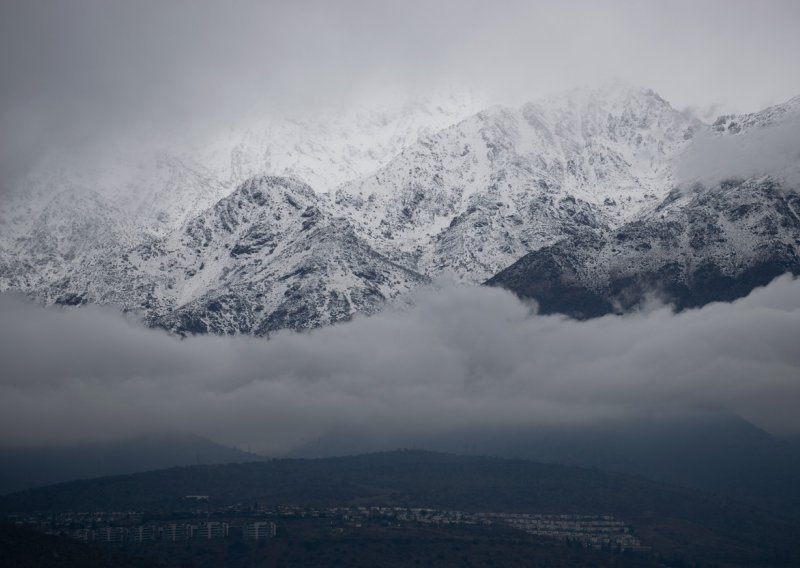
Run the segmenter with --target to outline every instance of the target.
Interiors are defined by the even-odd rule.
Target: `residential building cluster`
[[[504,513],[472,513],[460,511],[423,508],[359,507],[355,508],[335,508],[322,512],[315,510],[311,511],[311,516],[335,516],[358,527],[375,520],[384,520],[439,525],[502,525],[521,530],[529,534],[557,539],[563,542],[574,542],[588,547],[624,550],[645,551],[649,550],[632,534],[632,530],[627,524],[611,515],[546,514]]]
[[[414,525],[444,525],[505,526],[531,534],[589,547],[647,552],[628,524],[610,515],[475,512],[417,507],[315,507],[283,505],[268,508],[257,504],[247,505],[239,503],[190,513],[183,519],[173,516],[169,519],[147,521],[142,512],[122,512],[62,513],[50,516],[38,515],[17,519],[17,523],[49,534],[65,534],[82,541],[117,543],[125,542],[138,543],[220,539],[235,535],[246,540],[269,540],[276,535],[276,521],[283,519],[321,519],[332,527],[348,528],[354,530],[375,525],[399,527]],[[188,496],[193,501],[207,501],[207,496]]]
[[[29,527],[46,534],[65,535],[84,542],[125,543],[175,542],[193,540],[212,540],[226,538],[236,533],[245,540],[269,540],[275,536],[277,527],[273,521],[234,521],[194,520],[178,522],[149,523],[137,525],[128,524],[86,527],[65,526],[52,522],[26,522],[19,520],[16,524]]]
[[[621,550],[645,551],[650,549],[642,546],[641,542],[631,534],[631,529],[623,522],[615,519],[609,515],[594,516],[586,515],[555,515],[513,514],[502,516],[503,520],[507,525],[524,531],[530,534],[555,538],[559,540],[576,542],[596,548],[617,548]]]

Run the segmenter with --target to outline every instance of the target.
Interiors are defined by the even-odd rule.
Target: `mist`
[[[800,188],[800,112],[795,111],[794,116],[785,117],[781,123],[749,128],[742,133],[722,135],[712,132],[704,132],[697,136],[685,153],[676,159],[676,172],[682,183],[689,185],[696,183],[712,186],[729,179],[746,179],[768,175],[782,182],[785,188]]]
[[[225,443],[276,455],[289,452],[317,439],[350,432],[368,432],[389,447],[408,446],[415,439],[483,426],[506,428],[583,424],[611,418],[631,418],[710,407],[729,410],[776,434],[800,433],[796,402],[800,396],[800,354],[795,345],[800,332],[800,280],[786,276],[738,301],[675,314],[668,306],[625,316],[609,316],[584,322],[535,314],[535,307],[500,289],[435,287],[419,292],[411,309],[391,310],[309,333],[281,332],[270,339],[206,336],[180,340],[103,308],[43,309],[15,296],[0,296],[0,355],[5,364],[0,386],[0,444],[4,447],[106,441],[165,431],[188,431]]]
[[[515,104],[565,89],[615,77],[656,90],[675,106],[740,112],[755,110],[800,94],[800,76],[795,72],[800,39],[796,31],[800,5],[790,0],[755,3],[741,0],[654,2],[598,1],[540,2],[506,1],[374,2],[347,0],[334,3],[315,0],[289,2],[240,0],[226,3],[182,0],[158,2],[10,0],[0,6],[0,133],[0,190],[8,190],[50,154],[68,154],[67,160],[97,166],[101,149],[117,145],[123,155],[155,146],[175,147],[177,138],[201,145],[231,128],[267,114],[301,114],[317,109],[351,106],[399,92],[427,93],[436,88],[481,90],[490,101]]]

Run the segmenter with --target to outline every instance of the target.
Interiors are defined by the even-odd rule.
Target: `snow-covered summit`
[[[340,213],[353,219],[361,235],[376,242],[377,249],[428,274],[452,272],[465,281],[482,281],[529,251],[545,246],[575,231],[617,226],[667,194],[672,182],[672,159],[703,124],[675,110],[653,91],[619,86],[606,90],[579,90],[517,108],[497,106],[487,109],[410,146],[377,173],[340,187],[333,198]]]

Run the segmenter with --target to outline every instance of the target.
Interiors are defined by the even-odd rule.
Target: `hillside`
[[[112,442],[55,447],[0,448],[0,494],[72,480],[139,472],[186,465],[243,462],[261,460],[260,456],[218,444],[198,436],[179,434],[159,434]]]
[[[724,559],[730,565],[785,565],[798,559],[800,527],[795,521],[723,498],[602,471],[540,464],[522,460],[509,460],[409,451],[402,451],[340,458],[313,460],[277,460],[261,463],[214,466],[197,466],[62,484],[3,497],[0,506],[5,513],[33,511],[112,510],[173,511],[186,506],[181,497],[188,494],[210,495],[209,507],[252,501],[269,504],[326,507],[379,504],[387,506],[426,507],[477,512],[520,512],[613,514],[631,524],[645,543],[663,552],[707,561]]]

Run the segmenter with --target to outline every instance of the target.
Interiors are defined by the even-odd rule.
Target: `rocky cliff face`
[[[428,275],[453,274],[462,281],[481,282],[527,253],[577,233],[604,231],[621,224],[666,195],[672,181],[671,161],[702,124],[672,109],[668,103],[651,91],[620,86],[602,90],[568,92],[564,97],[529,104],[517,109],[497,107],[486,110],[405,149],[400,156],[372,175],[339,188],[334,197],[337,210],[353,219],[358,232],[376,243],[377,250]]]
[[[788,102],[751,115],[721,117],[704,134],[697,147],[690,147],[682,158],[688,178],[682,179],[658,205],[644,210],[629,222],[609,232],[575,236],[529,254],[488,280],[487,284],[509,288],[521,296],[536,299],[544,313],[565,313],[579,318],[633,310],[653,296],[682,308],[697,307],[713,301],[732,301],[786,272],[800,275],[800,158],[790,152],[784,157],[775,158],[795,141],[800,144],[798,124],[800,98]]]
[[[203,333],[265,335],[280,328],[307,329],[348,319],[355,313],[374,313],[388,301],[428,281],[425,277],[388,260],[355,234],[347,219],[336,218],[324,209],[324,201],[307,184],[286,178],[263,176],[246,181],[232,193],[167,237],[150,239],[131,248],[109,245],[102,253],[71,268],[66,274],[36,291],[48,301],[68,305],[89,303],[112,304],[140,314],[150,323],[182,334]]]
[[[261,177],[246,181],[231,195],[188,223],[183,230],[152,249],[164,253],[148,259],[137,269],[152,273],[156,263],[164,265],[169,276],[166,288],[158,291],[176,307],[167,314],[151,316],[153,323],[183,333],[248,333],[264,335],[279,329],[308,329],[349,319],[356,313],[373,314],[389,301],[428,281],[424,276],[390,261],[357,236],[348,220],[335,217],[325,209],[324,202],[309,186],[287,178]]]
[[[605,235],[579,235],[531,253],[490,279],[486,284],[508,288],[523,297],[537,299],[542,313],[563,313],[580,318],[631,311],[654,297],[673,304],[679,309],[701,306],[712,301],[730,301],[746,295],[755,287],[764,285],[785,272],[800,273],[800,196],[769,177],[752,180],[731,180],[710,188],[696,188],[686,196],[676,191],[650,213]]]

